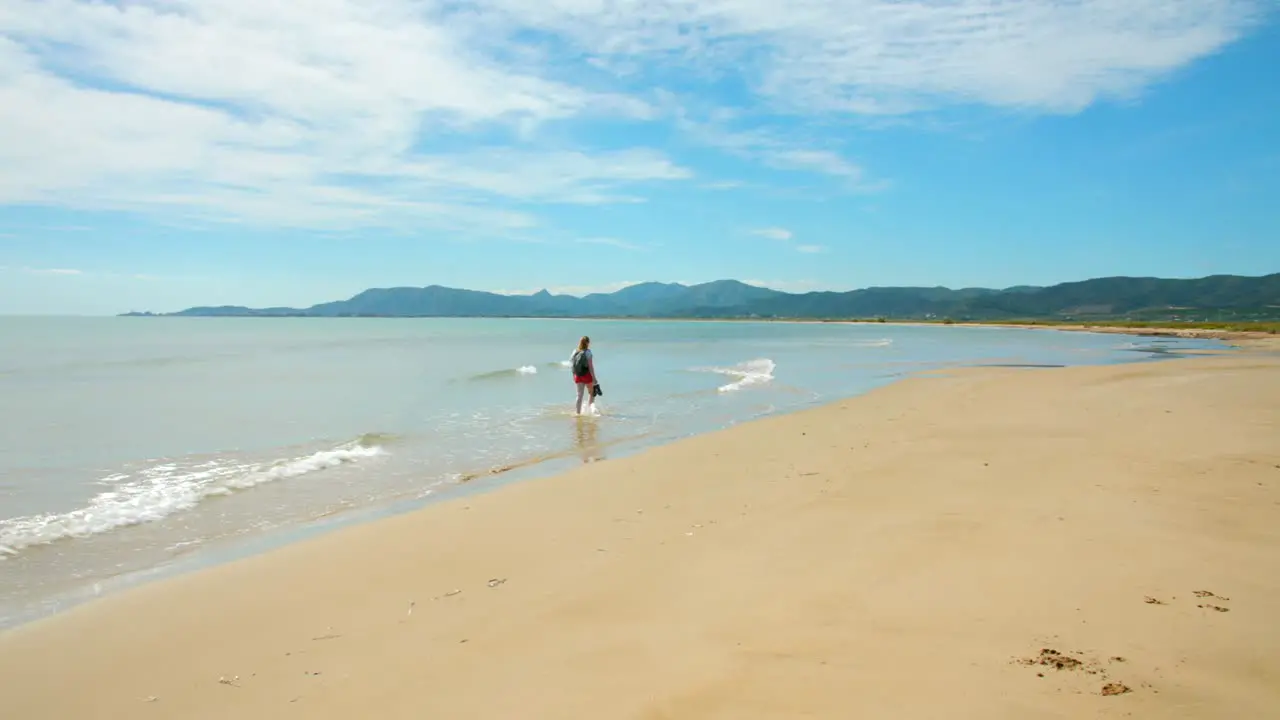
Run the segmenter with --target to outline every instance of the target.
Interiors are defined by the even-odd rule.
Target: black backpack
[[[587,352],[579,350],[575,352],[572,361],[572,371],[575,376],[584,376],[589,374],[590,370],[588,361]]]

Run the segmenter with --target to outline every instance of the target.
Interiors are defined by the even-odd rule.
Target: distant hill
[[[651,282],[584,296],[555,295],[545,290],[529,295],[507,295],[439,286],[368,289],[347,300],[324,303],[307,308],[194,307],[168,315],[211,317],[660,317],[675,318],[890,319],[1010,320],[1014,319],[1255,320],[1280,320],[1280,277],[1279,273],[1258,277],[1219,275],[1196,279],[1112,277],[1065,283],[1048,287],[1019,286],[1002,289],[926,287],[874,287],[844,292],[787,293],[726,279],[692,286]],[[155,313],[128,313],[151,316]]]

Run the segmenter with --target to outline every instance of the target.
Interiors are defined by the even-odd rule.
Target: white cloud
[[[590,155],[580,152],[534,152],[499,150],[436,158],[402,166],[401,172],[406,176],[437,187],[440,191],[467,190],[508,198],[531,201],[595,204],[633,201],[638,199],[611,192],[620,185],[658,181],[683,180],[692,176],[691,171],[675,164],[660,153],[650,150],[634,149],[625,151],[603,152]]]
[[[708,182],[700,184],[700,188],[711,190],[729,190],[743,187],[747,184],[741,181],[729,180],[725,181],[718,181]]]
[[[795,249],[799,252],[809,254],[815,254],[825,252],[826,248],[820,245],[797,245]]]
[[[768,227],[753,230],[750,232],[754,235],[780,241],[787,241],[793,238],[794,234],[789,229],[778,227]]]
[[[741,68],[753,89],[780,109],[807,114],[817,111],[865,114],[897,114],[953,101],[1054,112],[1074,112],[1102,98],[1126,97],[1182,65],[1212,53],[1241,35],[1267,8],[1261,0],[1028,0],[996,3],[986,0],[900,2],[896,0],[795,0],[786,3],[755,0],[666,0],[638,4],[621,0],[490,0],[487,4],[513,28],[533,28],[565,38],[600,65],[633,63],[639,57],[685,75],[691,67],[712,76]]]
[[[24,272],[29,274],[40,275],[69,276],[79,276],[84,274],[82,270],[77,269],[59,268],[23,268]]]
[[[881,186],[830,144],[830,131],[798,137],[765,128],[769,112],[815,118],[906,113],[959,103],[1050,112],[1073,112],[1103,99],[1130,97],[1177,69],[1218,50],[1245,32],[1267,6],[1260,0],[1048,0],[994,3],[989,0],[797,0],[785,3],[756,0],[322,0],[290,3],[255,0],[0,0],[0,202],[148,212],[167,216],[342,229],[372,225],[431,226],[473,232],[506,233],[540,224],[531,204],[637,202],[646,183],[681,181],[694,174],[653,149],[616,147],[586,151],[540,142],[549,124],[567,121],[671,119],[667,89],[730,76],[752,92],[742,108],[714,110],[697,123],[675,118],[684,130],[711,144],[778,169],[821,173],[857,190]]]
[[[599,203],[636,201],[619,187],[692,175],[652,149],[626,149],[597,153],[501,148],[483,151],[419,152],[419,143],[435,137],[514,128],[526,134],[542,123],[573,117],[647,117],[652,109],[636,99],[546,79],[509,57],[505,63],[481,52],[463,28],[446,22],[439,7],[407,0],[337,0],[300,4],[229,0],[161,2],[154,0],[119,5],[61,0],[0,3],[0,186],[0,203],[44,203],[94,209],[144,210],[276,224],[331,227],[430,221],[445,227],[505,229],[533,226],[537,219],[526,213],[492,208],[493,201]]]

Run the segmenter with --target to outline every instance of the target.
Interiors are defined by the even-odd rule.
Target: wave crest
[[[533,365],[523,365],[518,367],[484,372],[474,375],[469,378],[472,381],[484,381],[538,374],[538,368]]]
[[[176,513],[191,509],[207,498],[227,495],[263,484],[296,477],[385,454],[381,442],[388,436],[367,433],[356,440],[331,449],[269,463],[235,463],[211,461],[183,466],[175,463],[152,466],[133,474],[116,474],[98,481],[110,488],[94,496],[85,507],[62,513],[48,513],[0,520],[0,558],[17,555],[24,549],[67,539],[87,537],[134,525],[160,520]]]
[[[735,380],[718,388],[718,392],[733,392],[749,386],[771,382],[776,365],[770,358],[760,358],[742,362],[730,367],[717,367],[697,368],[698,371],[709,372],[725,375],[735,378]]]

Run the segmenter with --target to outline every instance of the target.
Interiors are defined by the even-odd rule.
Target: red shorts
[[[589,375],[579,375],[574,377],[574,382],[580,384],[593,384],[593,376]]]

